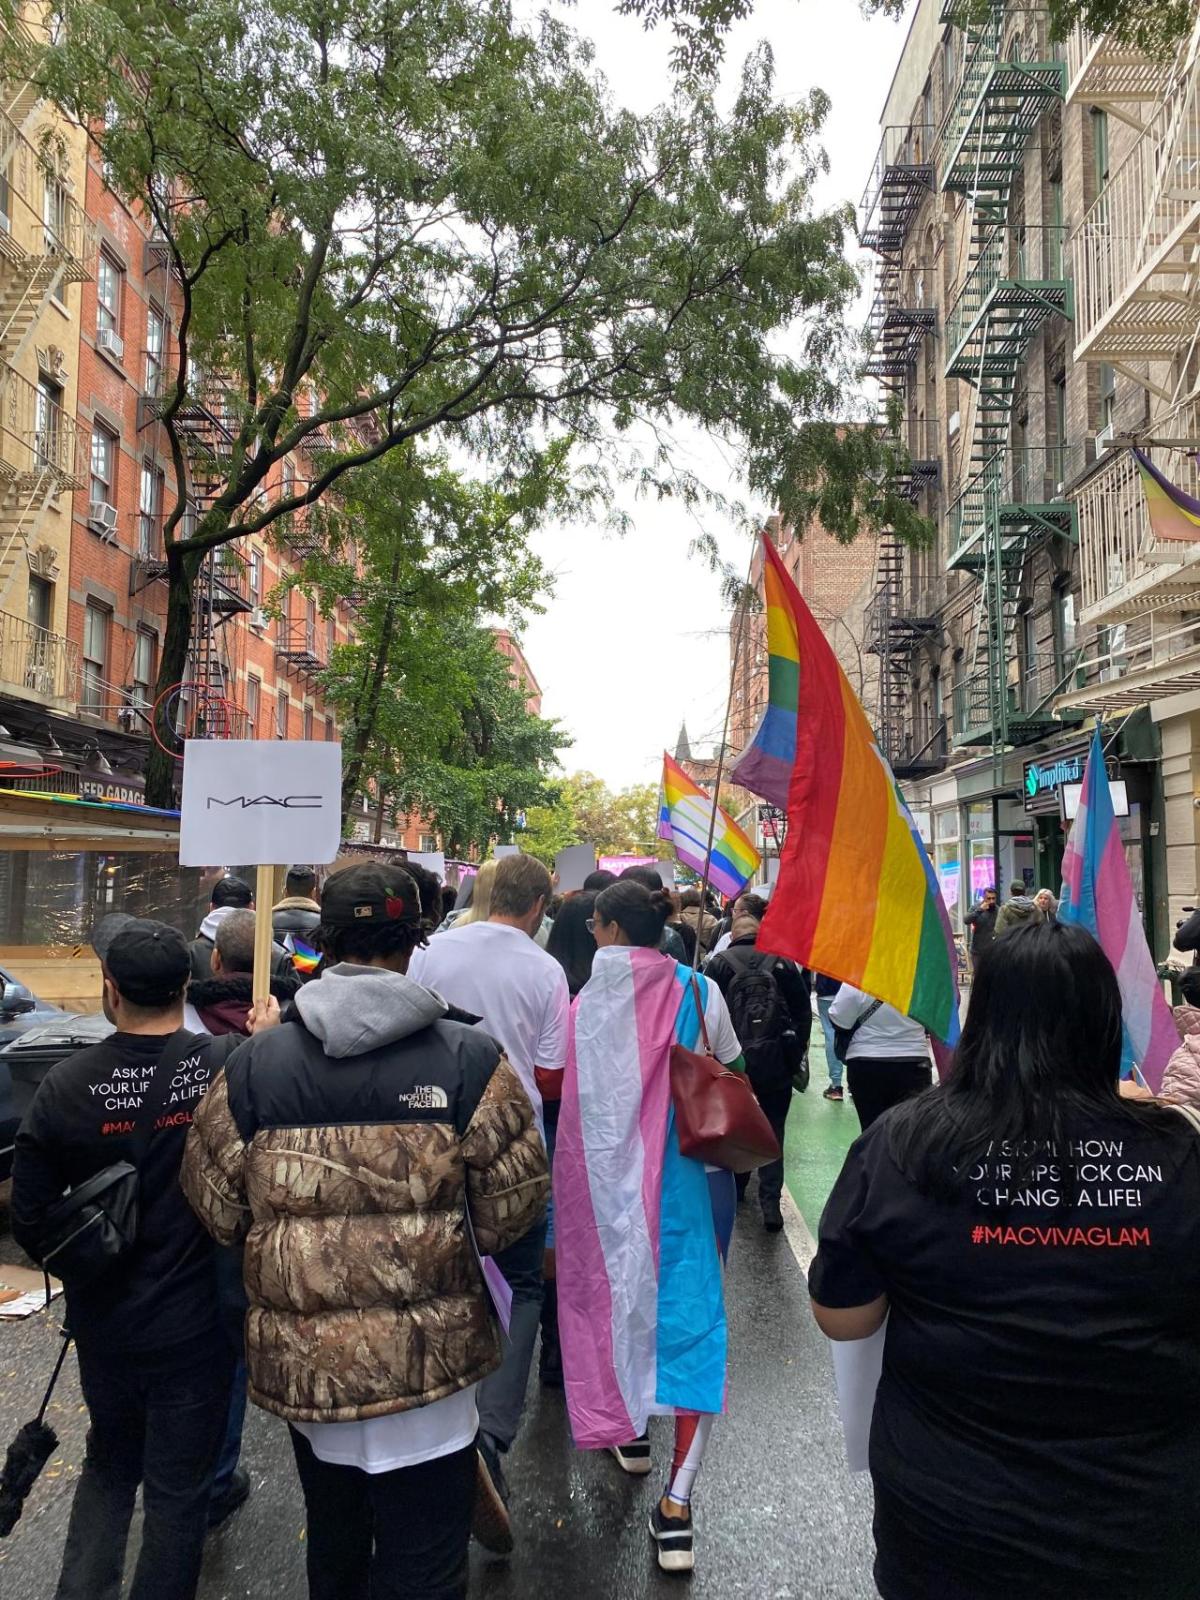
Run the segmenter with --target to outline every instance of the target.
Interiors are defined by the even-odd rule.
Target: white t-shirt
[[[523,1082],[541,1123],[541,1097],[534,1077],[534,1067],[562,1071],[566,1062],[569,992],[564,969],[520,929],[496,922],[479,922],[435,935],[426,947],[415,952],[407,974],[411,979],[436,992],[451,1004],[481,1017],[483,1029],[495,1037]]]
[[[847,1060],[864,1059],[928,1059],[929,1053],[926,1031],[923,1025],[905,1016],[890,1005],[882,1004],[858,1028],[847,1052]],[[829,1019],[840,1028],[852,1028],[873,1002],[873,998],[852,985],[843,984],[829,1007]]]
[[[373,1475],[415,1465],[449,1455],[474,1443],[478,1427],[475,1384],[456,1393],[423,1407],[360,1421],[340,1423],[296,1423],[292,1425],[307,1439],[317,1458],[330,1464],[355,1467]]]

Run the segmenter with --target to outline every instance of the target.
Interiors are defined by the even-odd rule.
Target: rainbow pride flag
[[[678,859],[702,877],[707,876],[710,886],[726,897],[736,896],[753,877],[762,859],[747,836],[706,791],[696,784],[676,761],[665,753],[660,802],[658,836],[673,845]],[[710,859],[707,842],[712,828],[712,850]]]
[[[764,541],[771,682],[784,684],[788,675],[775,673],[775,643],[783,643],[791,681],[790,702],[778,702],[777,734],[789,724],[794,747],[786,798],[788,827],[777,881],[763,926],[760,947],[868,992],[924,1024],[935,1038],[953,1044],[959,1032],[956,952],[947,914],[931,863],[888,764],[841,667],[768,537]],[[735,770],[736,780],[777,804],[778,744],[765,765],[755,769],[752,745]],[[765,775],[770,789],[752,781],[756,769]]]
[[[788,589],[795,589],[770,539],[764,536],[764,581],[768,659],[768,701],[752,740],[731,771],[731,781],[756,793],[778,808],[786,810],[792,773],[796,757],[797,719],[800,656],[796,621],[788,602]]]
[[[1144,493],[1148,516],[1154,537],[1157,541],[1200,543],[1200,502],[1172,483],[1159,471],[1142,451],[1135,448],[1132,453],[1137,463]]]
[[[315,972],[321,961],[321,954],[311,945],[299,936],[294,934],[287,934],[285,944],[291,955],[294,970],[301,975],[308,975]]]
[[[1060,921],[1084,926],[1097,940],[1116,972],[1122,1000],[1122,1076],[1131,1076],[1135,1065],[1149,1088],[1157,1094],[1170,1056],[1179,1045],[1179,1035],[1165,998],[1145,935],[1115,817],[1098,727],[1084,774],[1079,808],[1068,838],[1063,863],[1063,894],[1058,914]]]

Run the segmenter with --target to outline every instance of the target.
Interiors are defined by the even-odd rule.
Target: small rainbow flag
[[[292,963],[295,970],[303,976],[315,972],[321,961],[321,954],[304,940],[295,934],[289,934],[287,944],[292,956]]]
[[[764,539],[772,704],[759,732],[776,711],[775,733],[789,733],[793,748],[786,799],[789,824],[777,882],[762,928],[760,947],[866,991],[924,1024],[936,1038],[954,1044],[959,1032],[956,954],[948,918],[930,860],[888,765],[842,669],[768,537]],[[770,788],[754,777],[753,744],[735,770],[735,779],[777,804],[780,744],[759,768]],[[775,702],[775,685],[790,681],[790,700]],[[783,643],[785,672],[777,674],[774,651]]]
[[[703,878],[708,860],[707,882],[719,893],[727,897],[736,896],[752,878],[760,863],[760,855],[746,835],[712,797],[691,779],[677,762],[664,752],[658,836],[673,844],[677,858]],[[710,859],[707,842],[712,828],[712,850]]]
[[[1172,483],[1156,468],[1145,453],[1135,448],[1132,453],[1137,463],[1144,493],[1148,517],[1154,537],[1157,541],[1200,543],[1200,502]]]

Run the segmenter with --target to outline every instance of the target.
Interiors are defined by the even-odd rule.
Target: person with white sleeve
[[[932,1084],[929,1046],[924,1026],[850,984],[842,984],[829,1009],[830,1020],[837,1030],[851,1030],[851,1037],[844,1051],[847,1082],[863,1131],[886,1110]]]

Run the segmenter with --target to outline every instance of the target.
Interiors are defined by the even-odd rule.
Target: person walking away
[[[768,901],[754,892],[747,892],[738,897],[732,904],[731,910],[723,920],[727,925],[717,938],[712,950],[712,956],[720,955],[728,948],[733,938],[732,925],[739,916],[751,917],[761,923],[766,913]]]
[[[851,985],[842,984],[829,1009],[830,1020],[837,1029],[854,1030],[845,1053],[846,1079],[863,1132],[887,1109],[931,1084],[930,1054],[924,1026]]]
[[[566,976],[569,996],[572,1002],[590,978],[597,946],[591,926],[596,895],[588,891],[566,898],[555,920],[546,952],[561,965]],[[539,1379],[545,1387],[563,1388],[563,1374],[557,1312],[556,1260],[553,1203],[552,1198],[547,1213],[547,1227],[544,1257],[544,1291],[541,1312],[541,1341],[539,1359]],[[547,1157],[552,1173],[561,1100],[549,1099],[543,1103]]]
[[[214,1471],[225,1432],[234,1357],[217,1324],[213,1246],[185,1202],[178,1179],[187,1127],[208,1086],[217,1047],[183,1030],[184,991],[191,965],[187,943],[180,932],[154,920],[129,918],[107,943],[102,966],[104,1012],[117,1029],[108,1038],[57,1063],[43,1080],[17,1136],[12,1189],[12,1233],[18,1244],[40,1263],[47,1215],[63,1195],[117,1162],[130,1161],[139,1173],[137,1237],[131,1248],[101,1276],[84,1286],[65,1285],[67,1324],[75,1340],[89,1425],[85,1457],[72,1503],[56,1600],[119,1600],[135,1495],[142,1487],[144,1522],[129,1600],[189,1600],[196,1595]]]
[[[1010,887],[1010,898],[997,914],[993,936],[998,940],[1013,928],[1029,923],[1039,923],[1045,920],[1043,913],[1034,900],[1026,894],[1023,882],[1014,882]]]
[[[670,1101],[670,1053],[673,1042],[702,1050],[705,1034],[717,1060],[742,1071],[741,1050],[719,987],[664,957],[657,947],[671,901],[624,880],[598,895],[593,920],[598,948],[592,975],[571,1012],[571,1043],[559,1128],[554,1182],[559,1239],[559,1307],[568,1411],[577,1447],[609,1449],[625,1471],[640,1476],[651,1472],[648,1418],[665,1412],[675,1417],[675,1445],[669,1479],[651,1514],[650,1529],[661,1570],[687,1573],[695,1566],[691,1495],[716,1414],[725,1407],[727,1337],[721,1271],[732,1229],[736,1198],[732,1176],[681,1156]],[[658,1394],[670,1392],[676,1404],[659,1403]]]
[[[732,943],[722,955],[713,957],[705,970],[725,999],[735,1033],[740,1040],[751,1085],[781,1147],[780,1158],[758,1169],[758,1198],[766,1232],[783,1231],[781,1204],[784,1176],[783,1144],[793,1090],[791,1082],[808,1046],[812,1024],[811,997],[807,980],[791,961],[757,951],[760,920],[743,913],[734,921]],[[736,1183],[739,1200],[745,1195],[751,1174],[737,1174]]]
[[[455,910],[445,918],[438,931],[442,932],[488,920],[492,887],[499,862],[497,858],[491,858],[480,865],[479,871],[459,890],[459,900]]]
[[[184,1025],[195,1033],[212,1035],[249,1034],[248,1018],[253,1008],[252,988],[255,912],[236,908],[221,920],[216,929],[210,977],[192,980],[188,987],[184,1015]],[[270,991],[282,1006],[293,997],[299,985],[298,978],[271,974]]]
[[[811,974],[817,1001],[817,1012],[823,1035],[828,1082],[822,1098],[839,1104],[844,1101],[843,1080],[843,1063],[837,1054],[835,1032],[830,1016],[830,1008],[841,986],[838,980],[817,973]]]
[[[551,890],[550,872],[534,857],[518,854],[499,859],[491,878],[489,917],[438,935],[414,955],[410,976],[475,1017],[500,1044],[533,1104],[539,1134],[544,1132],[543,1100],[559,1100],[566,1050],[569,993],[563,967],[534,942]],[[521,1238],[511,1240],[495,1260],[513,1294],[508,1343],[500,1370],[481,1385],[479,1397],[479,1447],[491,1494],[508,1501],[501,1461],[518,1433],[539,1326],[543,1294],[545,1223],[541,1217]]]
[[[979,903],[963,917],[964,924],[970,931],[970,952],[973,973],[994,941],[999,908],[997,891],[993,888],[986,888]]]
[[[273,907],[272,918],[274,938],[282,945],[288,935],[298,936],[307,942],[320,923],[320,911],[317,875],[312,867],[295,865],[288,869],[284,883],[284,897]]]
[[[888,1113],[852,1146],[821,1220],[809,1287],[817,1323],[834,1340],[863,1338],[888,1319],[870,1437],[878,1593],[886,1600],[1089,1600],[1128,1594],[1140,1600],[1191,1600],[1200,1565],[1200,1273],[1200,1138],[1179,1111],[1120,1098],[1121,1000],[1115,974],[1096,942],[1078,926],[1042,924],[1014,931],[981,964],[952,1073],[945,1084]]]
[[[244,1240],[250,1398],[288,1423],[307,1513],[306,1554],[310,1600],[372,1595],[373,1600],[459,1600],[464,1594],[476,1464],[476,1385],[500,1363],[500,1340],[473,1246],[494,1254],[536,1225],[544,1208],[549,1178],[529,1099],[495,1041],[476,1028],[448,1019],[446,1002],[406,977],[411,954],[425,939],[416,885],[401,868],[361,862],[326,880],[318,940],[327,964],[322,977],[297,993],[294,1019],[257,1034],[230,1059],[188,1141],[182,1187],[206,1227],[227,1247]],[[479,1532],[502,1542],[507,1528],[481,1502]]]
[[[718,937],[718,919],[705,908],[699,890],[687,890],[680,897],[681,904],[680,921],[692,929],[699,944],[702,959],[708,956]]]

